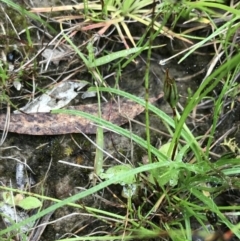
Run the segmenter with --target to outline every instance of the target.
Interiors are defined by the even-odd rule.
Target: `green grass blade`
[[[140,47],[134,47],[134,48],[122,50],[117,52],[110,53],[105,56],[103,56],[94,60],[93,62],[88,64],[88,67],[91,68],[97,67],[111,62],[114,60],[121,58],[124,58],[130,55],[131,54],[139,52],[142,50],[144,50],[148,48],[144,48],[144,49]]]

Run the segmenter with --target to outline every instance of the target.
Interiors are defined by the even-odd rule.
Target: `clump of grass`
[[[237,24],[238,16],[234,17],[229,21],[219,26],[214,23],[219,19],[219,15],[211,9],[213,7],[224,10],[227,18],[233,14],[237,14],[238,10],[219,3],[215,4],[202,1],[195,2],[185,1],[171,8],[176,11],[176,18],[173,24],[177,25],[179,20],[188,13],[188,22],[205,22],[214,29],[207,38],[197,38],[194,34],[190,36],[197,27],[181,34],[183,38],[193,39],[200,41],[188,49],[181,61],[199,48],[209,43],[217,46],[214,59],[219,59],[219,55],[228,57],[228,61],[224,59],[221,65],[217,69],[213,68],[216,62],[212,62],[210,71],[208,71],[206,77],[195,93],[189,97],[188,102],[181,112],[176,112],[177,121],[153,105],[147,103],[149,112],[152,112],[165,123],[169,130],[169,134],[172,138],[171,143],[179,143],[177,153],[171,157],[161,149],[156,148],[153,144],[128,130],[124,129],[102,119],[83,112],[61,110],[57,112],[80,115],[100,125],[98,133],[98,152],[96,164],[97,175],[102,168],[103,156],[101,152],[104,137],[101,127],[105,127],[123,136],[130,138],[136,145],[140,146],[153,157],[152,162],[144,165],[140,163],[138,167],[134,167],[129,171],[115,176],[109,180],[102,182],[91,188],[61,201],[44,196],[40,198],[51,200],[54,204],[20,223],[15,224],[1,231],[0,235],[6,234],[29,222],[34,221],[63,206],[70,205],[86,211],[105,221],[112,220],[117,228],[115,233],[101,236],[69,238],[66,240],[98,240],[121,239],[126,240],[138,238],[157,238],[177,240],[192,240],[193,232],[191,222],[193,217],[205,233],[206,238],[209,234],[207,226],[206,210],[210,210],[218,216],[220,223],[225,225],[240,239],[239,226],[232,224],[224,214],[223,210],[228,210],[235,214],[238,207],[234,206],[218,206],[213,200],[227,189],[239,189],[239,157],[228,158],[213,152],[213,148],[217,145],[216,134],[220,116],[223,111],[225,95],[234,98],[239,94],[236,83],[239,67],[239,55],[236,51],[237,47],[237,36],[232,44]],[[85,64],[95,80],[102,85],[106,84],[99,68],[117,59],[124,61],[125,58],[132,54],[139,54],[143,49],[151,47],[148,41],[144,44],[143,37],[136,44],[127,24],[127,19],[130,18],[143,23],[148,26],[151,24],[151,5],[155,1],[138,1],[139,7],[133,2],[124,1],[123,6],[117,1],[108,1],[108,3],[85,3],[78,6],[85,11],[87,24],[85,30],[101,27],[98,33],[104,34],[110,26],[114,25],[126,49],[109,54],[104,52],[102,56],[98,58],[94,53],[94,37],[88,43],[88,53],[82,53],[69,36],[71,31],[66,35],[64,28],[58,38],[67,40],[67,41]],[[143,198],[139,197],[137,203],[133,198],[129,197],[125,204],[125,214],[116,214],[109,211],[78,205],[74,202],[108,187],[112,184],[120,182],[130,175],[136,175],[137,184]],[[222,81],[223,86],[217,99],[213,99],[213,122],[209,132],[198,136],[194,136],[191,129],[186,125],[188,118],[200,102],[204,101]],[[120,90],[106,87],[98,87],[94,89],[99,94],[106,93],[132,99],[142,105],[146,106],[146,101]],[[160,33],[175,37],[181,35],[175,34],[153,21],[153,30],[150,36],[155,37]],[[168,4],[163,3],[156,6],[157,15],[172,7]],[[134,47],[130,48],[126,41],[128,37]],[[163,22],[168,22],[169,13],[163,17]],[[111,16],[111,20],[102,21],[104,16]],[[213,154],[217,161],[212,163],[211,161]],[[199,18],[199,11],[204,15]],[[148,121],[145,126],[151,126]],[[68,7],[61,7],[63,11]],[[217,182],[217,186],[210,185]],[[178,6],[184,7],[182,11]],[[98,26],[96,22],[102,23]],[[9,188],[0,187],[5,190]],[[221,39],[222,35],[226,38]]]

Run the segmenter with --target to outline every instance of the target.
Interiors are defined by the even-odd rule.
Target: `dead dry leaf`
[[[38,97],[23,107],[19,111],[17,110],[13,112],[16,114],[22,113],[20,112],[21,111],[28,113],[51,112],[49,111],[54,110],[62,108],[67,105],[70,101],[76,97],[81,89],[85,87],[88,83],[89,82],[83,81],[65,81],[56,85],[54,88]]]
[[[20,134],[37,135],[56,135],[72,133],[79,133],[80,131],[87,134],[95,134],[96,132],[97,126],[89,120],[84,118],[80,116],[65,114],[39,113],[29,114],[25,114],[12,114],[10,118],[9,128],[8,131],[15,132]],[[111,101],[101,104],[101,114],[103,119],[120,126],[128,122],[128,120],[133,118],[143,112],[144,107],[128,99],[122,99],[119,104]],[[97,116],[98,112],[98,104],[90,104],[86,105],[77,106],[67,108],[73,110],[78,110]],[[4,128],[6,117],[5,115],[0,115],[0,129],[3,130]],[[161,94],[156,97],[150,99],[151,103],[164,96]],[[120,109],[121,112],[119,112],[119,105]]]

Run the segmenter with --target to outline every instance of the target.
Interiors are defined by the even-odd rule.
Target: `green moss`
[[[16,30],[18,32],[22,30],[23,30],[24,26],[27,26],[27,20],[25,16],[12,8],[8,7],[6,7],[5,10],[12,23],[12,24]],[[16,38],[16,34],[15,30],[10,27],[11,26],[8,22],[9,20],[3,17],[4,25],[9,27],[5,30],[7,31],[6,34],[10,37],[14,37]],[[14,44],[16,43],[16,39],[12,39],[11,38],[9,39],[10,43]]]
[[[52,139],[49,143],[45,150],[46,154],[51,156],[54,159],[52,160],[57,160],[61,159],[65,156],[63,150],[61,143],[60,144],[61,139],[58,137],[56,137]]]

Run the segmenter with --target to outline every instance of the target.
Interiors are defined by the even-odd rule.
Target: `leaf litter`
[[[86,134],[96,134],[97,126],[90,120],[77,115],[63,114],[41,113],[21,113],[19,114],[12,114],[9,121],[8,130],[9,132],[13,132],[21,134],[36,135],[56,135],[82,132]],[[101,118],[119,126],[120,126],[128,122],[129,119],[132,119],[144,111],[145,107],[131,100],[127,99],[121,99],[119,103],[111,101],[107,102],[101,104]],[[98,115],[99,107],[98,103],[94,104],[89,104],[76,106],[72,106],[67,108],[69,110],[73,110],[80,111],[91,114],[96,116]],[[5,125],[6,117],[3,113],[0,117],[0,130],[3,130]],[[152,103],[159,99],[163,97],[162,93],[157,96],[149,99],[149,102]]]

